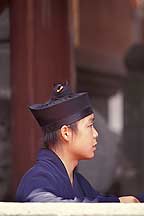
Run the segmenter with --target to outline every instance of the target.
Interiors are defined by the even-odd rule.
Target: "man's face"
[[[95,128],[94,127],[94,114],[92,114],[84,118],[77,122],[77,131],[73,133],[72,139],[71,148],[72,153],[76,160],[89,159],[93,158],[95,153],[96,147],[97,142],[96,139],[98,135],[98,134]]]

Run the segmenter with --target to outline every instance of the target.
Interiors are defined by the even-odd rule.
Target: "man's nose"
[[[93,127],[94,133],[94,138],[97,138],[98,137],[98,133],[96,129]]]

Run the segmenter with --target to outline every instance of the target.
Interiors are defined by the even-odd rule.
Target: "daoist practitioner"
[[[92,107],[89,100],[88,93],[85,92],[81,93],[73,93],[69,85],[66,83],[64,84],[56,84],[53,89],[49,100],[45,103],[31,105],[29,108],[41,128],[43,132],[43,145],[38,154],[37,160],[33,167],[29,170],[26,173],[22,178],[17,189],[16,197],[16,201],[21,202],[95,202],[138,202],[143,200],[143,196],[136,197],[130,196],[117,197],[112,195],[106,196],[94,190],[90,184],[77,170],[79,160],[88,160],[94,157],[96,149],[98,133],[94,126],[94,115]]]

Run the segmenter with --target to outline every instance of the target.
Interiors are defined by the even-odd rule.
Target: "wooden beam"
[[[38,149],[41,145],[41,140],[40,138],[41,134],[39,128],[28,109],[29,104],[45,102],[48,98],[50,94],[50,90],[54,82],[60,82],[66,80],[71,80],[72,75],[71,48],[69,28],[69,18],[68,1],[66,0],[61,1],[53,0],[12,0],[10,7],[11,15],[10,19],[11,25],[11,75],[12,97],[12,119],[11,128],[12,150],[12,172],[13,170],[12,177],[13,191],[15,191],[19,180],[26,170],[34,163]]]

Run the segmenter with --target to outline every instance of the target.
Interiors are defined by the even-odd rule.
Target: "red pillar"
[[[15,190],[18,182],[20,178],[29,167],[34,163],[37,151],[40,146],[40,131],[36,123],[28,109],[28,105],[35,103],[44,102],[48,99],[53,82],[58,82],[66,80],[72,81],[73,74],[72,67],[71,45],[69,27],[69,6],[67,0],[60,1],[54,0],[12,0],[10,7],[11,14],[10,18],[11,26],[11,76],[12,98],[11,132],[12,148],[12,181],[13,193]]]

